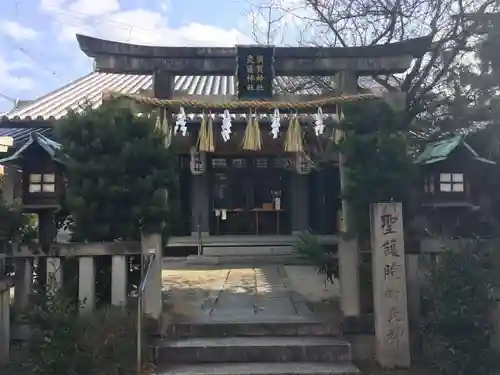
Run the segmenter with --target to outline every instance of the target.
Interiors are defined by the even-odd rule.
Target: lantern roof
[[[65,163],[64,156],[60,154],[59,150],[60,152],[62,145],[48,138],[43,135],[36,132],[31,132],[30,136],[26,142],[12,155],[6,158],[0,159],[0,164],[11,164],[15,165],[23,158],[23,154],[30,148],[37,145],[41,147],[51,158],[54,161],[63,164]]]

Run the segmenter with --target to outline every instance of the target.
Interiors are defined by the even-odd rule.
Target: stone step
[[[269,245],[259,245],[255,246],[203,246],[203,255],[208,257],[213,256],[225,257],[228,256],[267,256],[286,255],[290,255],[295,254],[293,246],[288,245],[275,245],[277,246]]]
[[[167,337],[232,337],[293,336],[340,336],[340,324],[335,325],[317,321],[307,321],[305,322],[263,322],[241,323],[228,323],[224,322],[218,323],[178,323],[170,324],[165,328],[164,333]]]
[[[186,264],[192,266],[207,266],[222,265],[226,266],[235,265],[244,265],[257,267],[259,266],[272,264],[283,265],[306,265],[311,262],[309,260],[305,260],[294,254],[270,255],[238,255],[208,256],[204,254],[203,256],[191,255],[183,258]]]
[[[244,362],[351,362],[351,348],[348,342],[328,337],[313,337],[305,336],[303,337],[236,337],[214,338],[186,338],[160,342],[157,348],[157,366],[172,363],[201,363]]]
[[[360,375],[359,370],[353,365],[349,363],[295,363],[285,362],[283,363],[231,363],[209,364],[184,365],[170,366],[168,370],[163,371],[157,370],[155,375],[296,375],[300,374],[309,375]]]

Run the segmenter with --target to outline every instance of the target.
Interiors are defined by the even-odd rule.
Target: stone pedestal
[[[371,205],[371,236],[374,298],[376,345],[376,359],[384,367],[410,367],[410,347],[408,317],[404,239],[403,232],[402,203],[376,203]]]
[[[151,234],[142,234],[141,243],[142,253],[145,260],[145,267],[147,266],[148,258],[144,255],[154,252],[155,256],[148,274],[144,294],[144,313],[149,316],[155,319],[160,319],[162,311],[162,279],[161,275],[162,269],[162,243],[161,234],[157,233]],[[145,276],[146,269],[143,274]]]

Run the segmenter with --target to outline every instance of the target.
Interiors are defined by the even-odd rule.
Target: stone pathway
[[[284,267],[279,265],[272,265],[255,268],[242,267],[220,268],[215,267],[205,268],[166,263],[162,273],[164,289],[164,298],[167,309],[175,320],[197,322],[236,322],[240,323],[249,322],[292,322],[313,320],[312,314],[301,295],[289,288],[289,281]]]

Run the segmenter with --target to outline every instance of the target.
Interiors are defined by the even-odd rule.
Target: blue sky
[[[4,0],[0,17],[0,113],[8,110],[13,106],[12,101],[5,98],[34,99],[86,74],[92,70],[92,62],[78,48],[74,34],[81,33],[107,39],[144,44],[169,45],[206,45],[231,46],[238,43],[250,42],[249,2],[244,0],[43,0]]]

